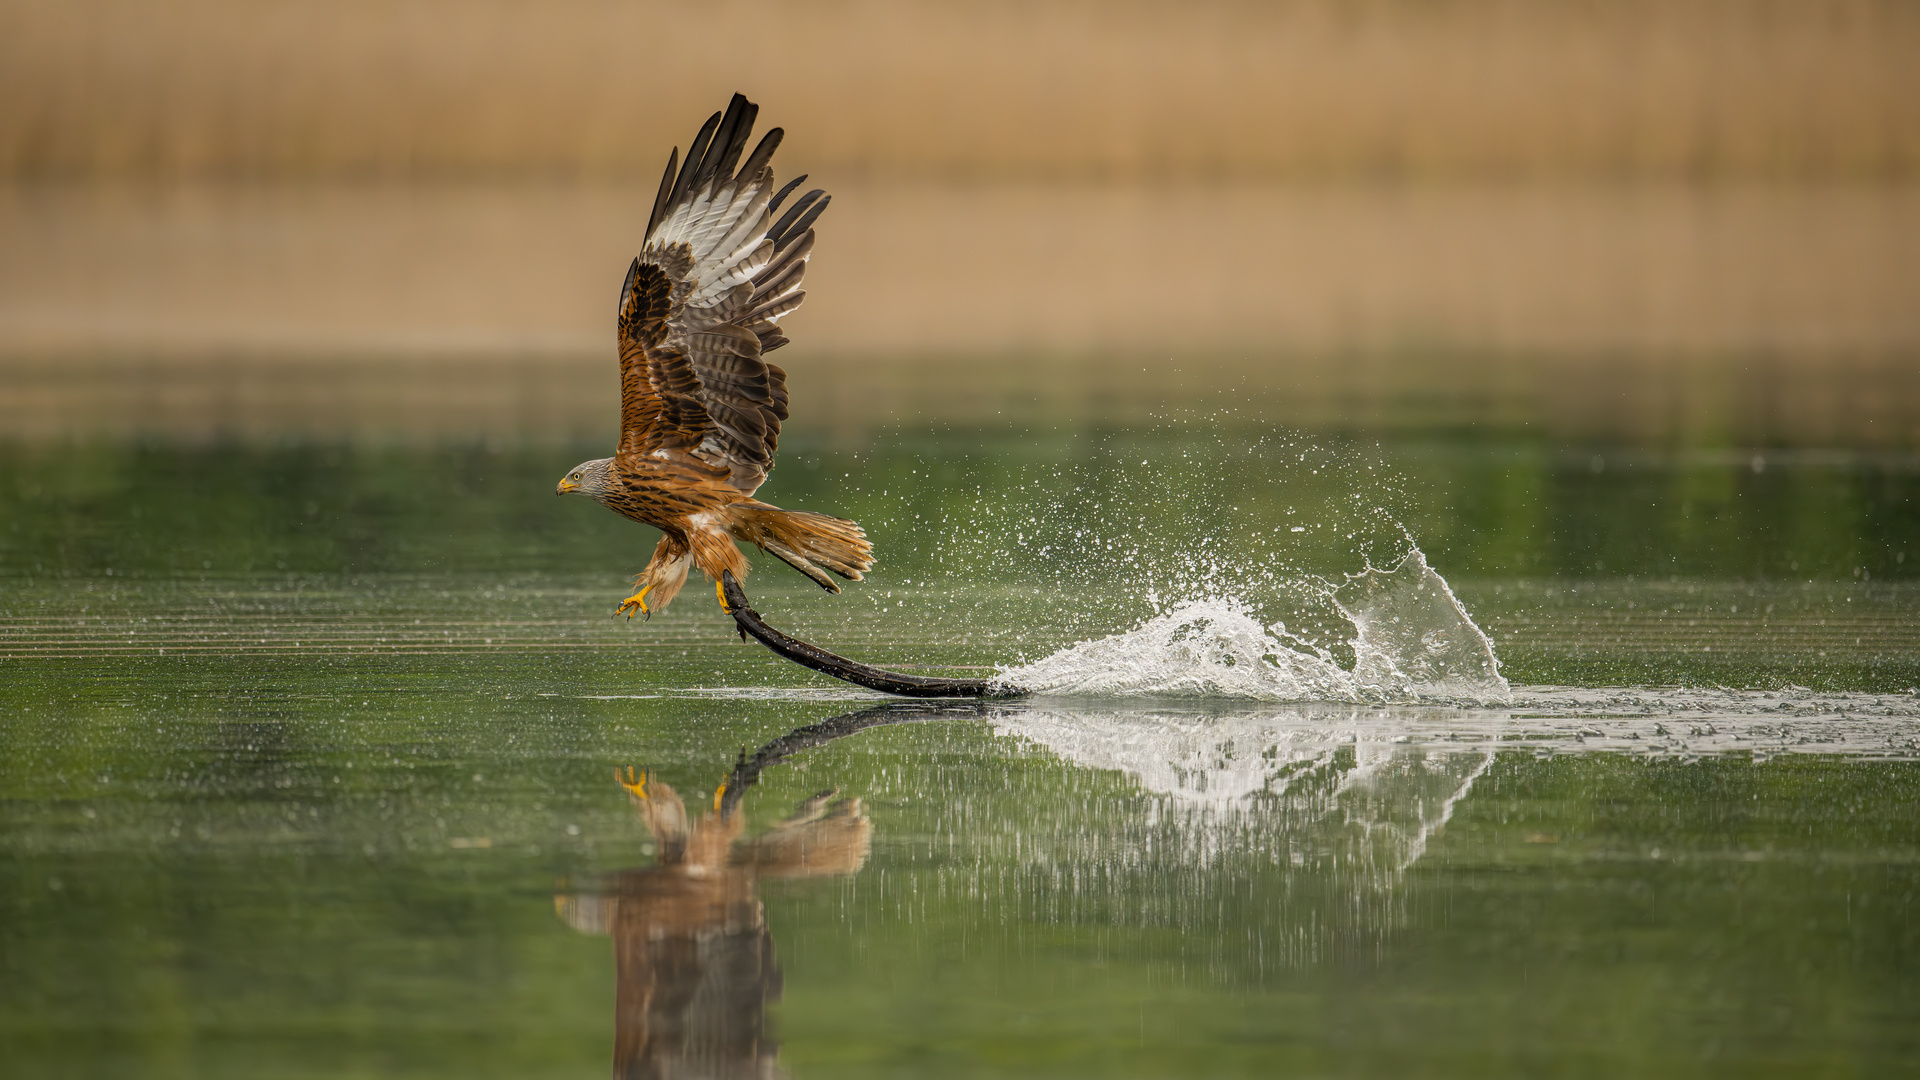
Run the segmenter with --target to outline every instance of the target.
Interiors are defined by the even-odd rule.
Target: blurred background
[[[767,498],[861,519],[887,554],[882,573],[926,583],[1087,577],[1021,521],[1112,538],[1135,533],[1134,504],[1158,507],[1169,548],[1142,571],[1091,558],[1129,581],[1185,576],[1198,560],[1179,545],[1238,544],[1246,565],[1349,571],[1410,536],[1456,581],[1575,580],[1858,583],[1920,575],[1920,322],[1920,6],[1880,0],[1302,0],[1279,3],[711,3],[305,0],[0,0],[0,519],[0,571],[24,575],[585,571],[611,581],[645,537],[587,503],[553,505],[551,478],[612,444],[617,419],[613,308],[665,158],[737,89],[789,132],[774,166],[832,192],[802,309],[787,321],[792,414]],[[1904,595],[1887,595],[1888,633],[1920,633]],[[1867,635],[1846,642],[1875,664],[1906,647]],[[1303,472],[1301,446],[1332,464]]]
[[[789,352],[797,424],[858,441],[873,425],[920,418],[1149,414],[1169,402],[1255,404],[1273,422],[1310,428],[1502,423],[1605,444],[1835,447],[1911,453],[1920,439],[1920,8],[1893,0],[1445,0],[1307,0],[1279,3],[715,3],[303,0],[0,0],[0,431],[31,441],[109,436],[599,439],[612,431],[612,306],[665,156],[738,89],[789,131],[776,171],[806,172],[835,195]]]

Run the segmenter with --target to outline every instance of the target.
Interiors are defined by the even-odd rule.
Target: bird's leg
[[[628,766],[624,770],[618,767],[613,770],[616,781],[630,796],[638,817],[659,846],[658,851],[659,863],[674,864],[682,861],[688,834],[688,822],[684,804],[671,786],[655,778],[647,771]]]
[[[685,545],[664,534],[647,565],[632,579],[637,592],[621,602],[615,613],[631,619],[636,612],[650,618],[655,611],[664,611],[673,600],[683,585],[691,562]]]
[[[731,614],[731,610],[728,606],[724,591],[723,581],[717,580],[715,582],[716,597],[723,612]]]
[[[644,587],[640,588],[638,592],[622,601],[616,610],[616,616],[624,614],[630,621],[636,610],[650,620],[651,611],[647,606],[644,599],[647,593],[654,587],[650,584]]]
[[[627,766],[624,778],[619,768],[614,769],[615,781],[637,800],[647,800],[649,796],[646,789],[650,774],[643,770],[637,771],[631,766]]]

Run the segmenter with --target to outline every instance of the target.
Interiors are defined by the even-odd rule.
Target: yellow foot
[[[716,596],[720,606],[724,612],[731,613],[731,609],[728,606],[724,591],[723,581],[717,580],[715,583]]]
[[[616,615],[624,615],[630,620],[636,612],[650,618],[651,611],[644,602],[644,597],[653,586],[649,585],[638,592],[622,601],[616,611]]]
[[[727,789],[727,782],[724,778],[715,791],[713,803],[713,808],[717,812],[721,809],[724,796]]]
[[[644,770],[637,772],[631,765],[625,768],[624,776],[619,768],[615,768],[614,773],[616,781],[631,795],[637,799],[644,800],[649,798],[646,788],[649,776]]]

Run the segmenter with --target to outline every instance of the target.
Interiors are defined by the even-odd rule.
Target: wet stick
[[[743,641],[750,635],[776,653],[798,664],[837,678],[886,693],[923,698],[1000,697],[1021,696],[1024,691],[978,679],[933,678],[895,673],[857,662],[791,637],[767,625],[750,606],[737,580],[727,571],[720,582],[727,612],[734,618]]]

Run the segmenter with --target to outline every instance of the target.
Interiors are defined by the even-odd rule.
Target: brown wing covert
[[[671,284],[661,267],[643,264],[636,258],[630,267],[622,291],[618,331],[622,393],[620,453],[644,453],[648,437],[662,413],[662,400],[652,384],[648,349],[659,345],[666,338]]]

